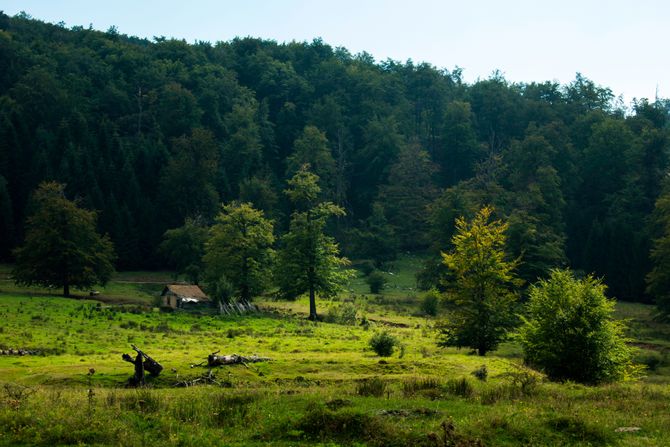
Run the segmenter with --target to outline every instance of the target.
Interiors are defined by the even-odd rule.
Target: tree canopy
[[[430,272],[441,262],[440,251],[449,248],[456,215],[471,216],[488,203],[509,223],[508,246],[514,256],[524,256],[518,274],[529,283],[546,276],[551,268],[566,266],[603,277],[609,292],[621,299],[652,301],[644,279],[654,266],[650,251],[655,234],[647,224],[668,169],[670,101],[662,98],[637,100],[628,106],[616,102],[610,90],[579,74],[566,86],[551,82],[512,83],[498,73],[470,84],[463,81],[460,69],[446,70],[423,63],[374,60],[368,53],[354,54],[321,41],[284,43],[248,37],[225,42],[189,44],[175,39],[142,39],[119,33],[44,23],[22,15],[8,17],[0,17],[0,200],[0,259],[8,261],[25,236],[30,194],[46,179],[65,183],[68,197],[79,197],[81,206],[98,211],[99,229],[115,243],[118,269],[161,268],[174,264],[159,247],[166,231],[180,226],[190,217],[212,226],[221,202],[250,202],[274,219],[279,234],[289,228],[293,205],[281,199],[287,181],[307,162],[321,179],[321,199],[335,203],[346,212],[331,231],[349,255],[359,258],[360,238],[350,236],[378,225],[383,213],[385,233],[403,250],[430,249]],[[434,276],[425,285],[437,284]]]
[[[18,284],[30,286],[35,285],[46,287],[63,287],[63,296],[70,296],[70,288],[85,289],[98,284],[105,284],[110,278],[113,272],[114,253],[112,244],[107,236],[100,236],[96,230],[96,213],[78,207],[77,203],[67,199],[64,192],[66,186],[53,182],[45,182],[40,185],[33,195],[32,204],[33,211],[27,220],[25,243],[15,251],[16,264],[12,274],[14,279]]]

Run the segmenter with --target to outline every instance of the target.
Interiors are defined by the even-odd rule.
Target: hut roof
[[[185,298],[190,299],[197,301],[210,301],[209,297],[201,290],[199,286],[195,285],[186,285],[172,284],[166,286],[163,290],[162,295],[164,295],[169,291],[181,298]]]

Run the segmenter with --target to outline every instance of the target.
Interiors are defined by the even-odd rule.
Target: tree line
[[[456,217],[473,218],[482,205],[493,205],[495,216],[509,222],[508,250],[519,259],[518,274],[528,284],[547,276],[552,268],[565,267],[602,277],[615,297],[634,300],[658,298],[666,303],[668,226],[666,173],[668,166],[668,100],[636,100],[629,108],[618,102],[611,91],[578,74],[572,83],[511,83],[498,73],[470,85],[462,80],[460,69],[443,70],[422,62],[375,61],[368,53],[353,54],[320,41],[284,43],[250,38],[215,43],[156,38],[150,40],[122,35],[114,27],[105,32],[40,22],[22,14],[12,17],[0,14],[0,216],[0,257],[6,261],[24,240],[31,193],[45,180],[66,184],[63,194],[77,199],[83,208],[98,211],[97,228],[114,243],[118,269],[176,266],[169,249],[161,249],[165,232],[189,226],[213,226],[220,218],[220,203],[248,203],[273,221],[278,234],[288,234],[298,218],[314,226],[323,220],[318,214],[297,216],[300,206],[284,191],[306,163],[319,179],[319,202],[332,204],[320,211],[336,217],[323,224],[350,258],[369,258],[379,265],[393,260],[399,251],[427,250],[433,255],[418,280],[426,287],[436,284],[446,268],[439,253],[452,246]]]

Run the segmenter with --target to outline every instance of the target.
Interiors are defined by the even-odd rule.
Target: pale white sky
[[[318,36],[331,46],[344,46],[353,53],[368,51],[379,61],[387,59],[425,61],[442,68],[463,67],[466,82],[488,77],[496,68],[502,71],[508,80],[522,82],[553,80],[568,84],[578,71],[597,83],[612,89],[616,96],[623,94],[627,103],[634,97],[654,99],[657,88],[660,97],[670,97],[670,59],[667,52],[670,39],[670,1],[664,0],[570,0],[554,1],[532,0],[442,0],[342,0],[329,2],[297,0],[274,1],[252,0],[219,1],[127,0],[102,1],[92,0],[0,0],[0,9],[11,16],[22,10],[38,19],[50,22],[65,22],[67,26],[82,25],[104,30],[115,24],[121,33],[145,37],[162,36],[214,42],[229,40],[237,36],[252,36],[284,41],[309,41]]]

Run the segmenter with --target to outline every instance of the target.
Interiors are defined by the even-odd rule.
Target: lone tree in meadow
[[[254,208],[250,203],[233,203],[223,206],[216,219],[216,224],[210,229],[210,237],[205,246],[205,273],[208,289],[220,300],[226,301],[231,295],[243,301],[250,301],[253,296],[263,292],[271,280],[271,267],[275,252],[271,248],[275,240],[272,221],[265,218],[263,212]]]
[[[527,315],[519,332],[520,341],[523,348],[525,361],[531,365],[541,369],[553,380],[570,380],[592,384],[615,381],[624,378],[633,370],[631,360],[632,350],[626,343],[624,323],[612,319],[615,301],[605,298],[605,287],[601,281],[589,276],[583,279],[575,279],[570,270],[553,270],[548,279],[542,280],[530,287]]]
[[[345,215],[342,208],[330,202],[319,202],[318,198],[321,190],[318,184],[319,177],[309,171],[309,165],[305,165],[288,181],[289,187],[285,192],[293,203],[296,209],[292,214],[288,233],[282,237],[278,257],[276,276],[280,292],[284,298],[293,299],[304,293],[309,292],[310,313],[308,317],[312,320],[317,320],[316,302],[315,297],[317,293],[321,296],[328,297],[335,295],[352,275],[352,271],[342,269],[350,263],[347,259],[339,256],[339,248],[334,238],[325,234],[326,223],[330,217]]]
[[[26,235],[24,245],[15,250],[16,264],[12,274],[16,284],[29,286],[62,287],[64,296],[70,296],[70,288],[85,289],[98,284],[106,284],[114,270],[113,263],[115,256],[112,244],[107,235],[101,237],[96,230],[96,212],[78,208],[77,203],[66,198],[64,191],[65,186],[55,182],[44,182],[38,187],[33,196],[33,212],[26,221]]]
[[[456,220],[456,234],[452,237],[453,249],[450,253],[442,253],[443,261],[449,271],[449,275],[443,282],[447,290],[446,296],[451,305],[447,319],[439,324],[440,334],[439,345],[444,346],[469,347],[475,349],[482,356],[495,349],[515,323],[514,310],[518,299],[514,289],[522,283],[514,274],[517,262],[507,260],[505,249],[507,224],[499,220],[489,221],[494,209],[485,207],[479,211],[470,223],[461,217]]]

